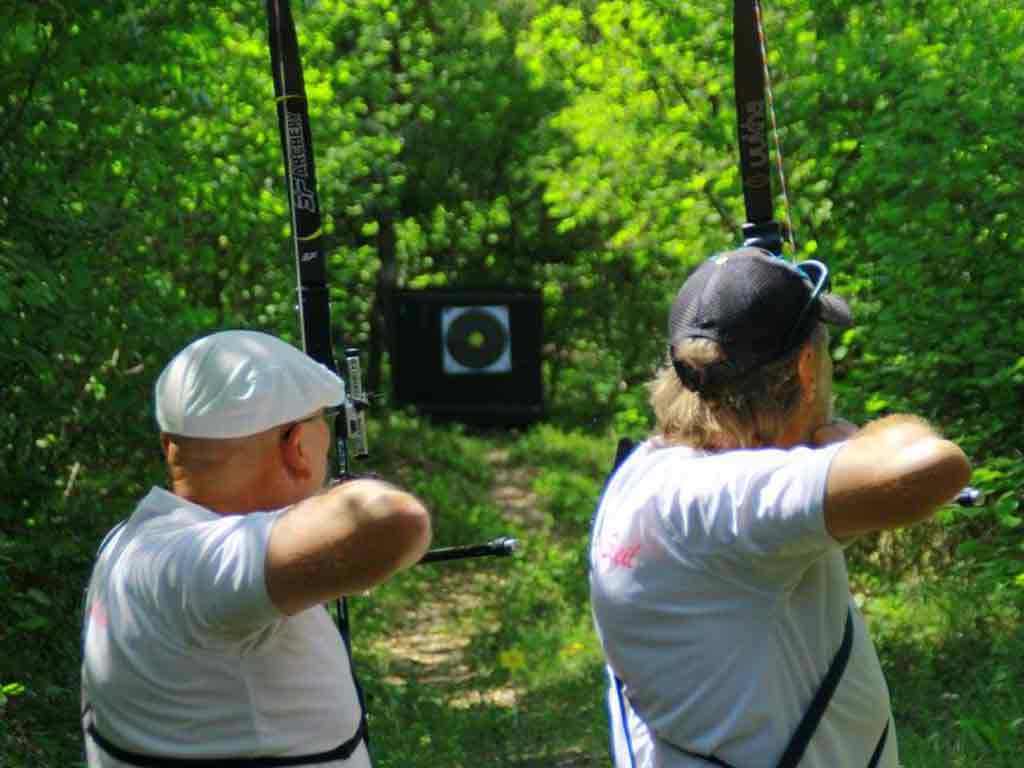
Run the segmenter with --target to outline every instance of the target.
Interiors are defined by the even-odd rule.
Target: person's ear
[[[165,433],[160,433],[161,450],[165,463],[169,466],[178,465],[181,460],[181,455],[182,451],[180,445],[169,435]]]
[[[290,474],[302,478],[307,477],[312,474],[313,468],[310,452],[305,440],[307,423],[299,422],[288,428],[282,436],[279,450],[284,467]]]
[[[814,402],[816,397],[817,379],[818,370],[817,349],[812,340],[802,346],[798,359],[797,370],[801,391],[801,399],[806,403]]]

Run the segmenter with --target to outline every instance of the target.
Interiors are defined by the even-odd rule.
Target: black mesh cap
[[[669,338],[671,351],[683,340],[704,337],[721,345],[725,354],[723,361],[697,370],[672,359],[681,381],[688,389],[705,392],[714,387],[738,379],[756,368],[778,359],[806,341],[818,321],[846,327],[852,324],[852,314],[845,300],[828,292],[828,270],[821,262],[810,261],[795,265],[760,249],[747,247],[715,256],[701,264],[687,279],[676,296],[669,319]]]

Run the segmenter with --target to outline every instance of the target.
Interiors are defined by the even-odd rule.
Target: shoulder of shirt
[[[773,471],[791,462],[811,460],[828,455],[828,463],[838,449],[837,444],[822,447],[798,446],[787,449],[771,447],[714,452],[699,450],[687,445],[668,443],[657,437],[652,437],[640,444],[626,462],[634,465],[628,469],[645,473],[659,465],[664,466],[669,463],[675,465],[679,461],[691,462],[707,468],[707,472],[701,472],[699,476],[721,482],[721,473],[750,474]]]
[[[179,496],[159,486],[154,486],[137,504],[129,522],[141,524],[146,521],[171,515],[183,517],[193,522],[199,522],[205,520],[215,520],[220,517],[213,511]]]
[[[283,513],[292,507],[260,511],[255,511],[243,514],[221,514],[175,494],[159,486],[154,486],[137,504],[132,516],[153,517],[169,514],[179,514],[195,521],[240,520],[251,518],[255,519],[265,516],[275,516]]]
[[[125,521],[128,527],[135,529],[144,527],[152,530],[153,526],[167,530],[179,529],[195,526],[233,527],[259,526],[280,516],[287,508],[263,511],[256,511],[244,514],[223,515],[176,495],[163,488],[155,486],[137,504],[131,516]]]
[[[838,448],[838,444],[817,447],[813,446],[800,445],[789,448],[781,448],[772,446],[715,452],[697,449],[683,443],[670,443],[659,437],[655,436],[645,440],[637,446],[633,454],[639,456],[674,455],[678,457],[699,459],[703,458],[714,459],[747,461],[761,457],[777,461],[831,451]]]

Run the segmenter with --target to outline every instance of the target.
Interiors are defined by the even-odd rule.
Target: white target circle
[[[441,342],[444,373],[454,375],[487,374],[507,373],[512,370],[509,309],[507,305],[443,307],[441,315]]]

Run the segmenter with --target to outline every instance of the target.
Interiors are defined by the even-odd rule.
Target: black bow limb
[[[766,90],[764,51],[759,23],[758,0],[734,0],[734,76],[738,142],[742,185],[747,221],[742,227],[743,245],[761,248],[781,256],[785,234],[783,226],[775,220],[772,190],[770,152],[767,135],[768,113]]]

